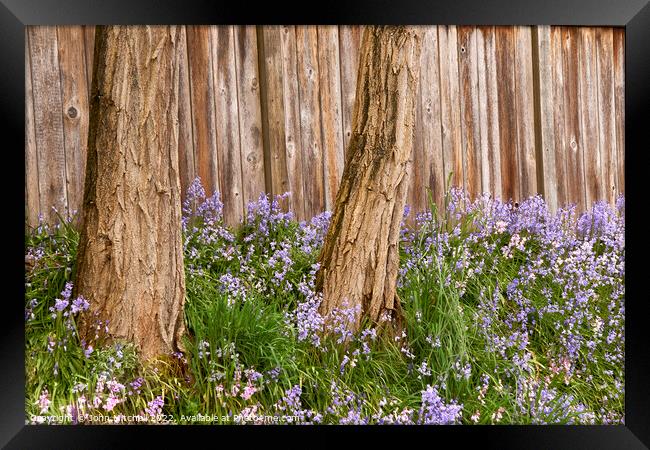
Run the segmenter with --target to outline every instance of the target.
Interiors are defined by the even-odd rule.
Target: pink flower
[[[244,389],[244,390],[241,395],[241,396],[244,400],[248,400],[257,390],[252,384],[248,383]]]
[[[48,397],[48,393],[47,389],[44,389],[41,394],[37,403],[39,405],[40,409],[40,413],[42,414],[48,411],[50,403],[51,403]]]
[[[108,399],[107,398],[105,405],[102,407],[107,411],[112,411],[116,405],[120,403],[122,400],[117,397],[115,397],[113,393],[110,393]]]

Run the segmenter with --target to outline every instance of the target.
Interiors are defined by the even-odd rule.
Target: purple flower
[[[80,296],[79,296],[72,302],[71,311],[73,314],[77,314],[79,312],[87,310],[90,306],[88,302],[84,297]]]
[[[157,396],[154,400],[147,402],[147,408],[145,408],[145,412],[151,417],[156,417],[162,413],[162,408],[164,405],[164,400],[162,396]]]

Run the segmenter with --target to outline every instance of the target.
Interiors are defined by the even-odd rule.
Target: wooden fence
[[[519,200],[541,192],[553,208],[572,202],[581,210],[602,198],[613,202],[624,186],[624,29],[576,27],[429,26],[424,34],[409,203],[415,212],[426,208],[428,187],[437,203],[442,201],[447,175],[453,171],[452,185],[463,186],[473,195],[486,191],[499,198]],[[209,192],[221,191],[228,223],[236,222],[245,212],[245,204],[263,192],[280,193],[291,191],[290,207],[301,220],[333,206],[351,130],[361,30],[360,26],[185,26],[179,44],[186,50],[180,66],[179,155],[183,193],[196,176],[200,176]],[[82,199],[88,126],[88,102],[95,28],[82,26],[27,27],[26,54],[26,220],[35,225],[39,213],[51,219],[53,206],[62,211],[79,209]]]

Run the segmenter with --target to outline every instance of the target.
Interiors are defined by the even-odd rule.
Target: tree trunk
[[[360,307],[360,313],[349,327],[357,331],[363,316],[376,323],[386,315],[400,322],[401,311],[396,289],[399,261],[399,237],[408,188],[415,117],[415,102],[419,72],[420,48],[422,29],[418,27],[399,27],[373,26],[364,28],[361,47],[352,133],[341,183],[336,199],[331,222],[319,260],[321,266],[317,275],[316,288],[324,294],[319,312],[326,316],[337,308]]]
[[[83,295],[90,303],[90,313],[97,312],[99,320],[107,320],[110,338],[125,339],[136,343],[145,359],[180,349],[180,337],[184,331],[183,310],[185,287],[182,249],[180,184],[178,166],[178,41],[180,29],[173,26],[97,26],[90,114],[88,154],[83,206],[82,228],[78,253],[75,295]],[[89,341],[93,341],[95,316],[81,323],[81,334]]]

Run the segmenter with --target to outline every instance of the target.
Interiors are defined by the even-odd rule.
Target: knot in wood
[[[67,115],[71,118],[75,118],[77,115],[77,110],[76,108],[71,106],[72,107],[69,107],[67,111]]]

